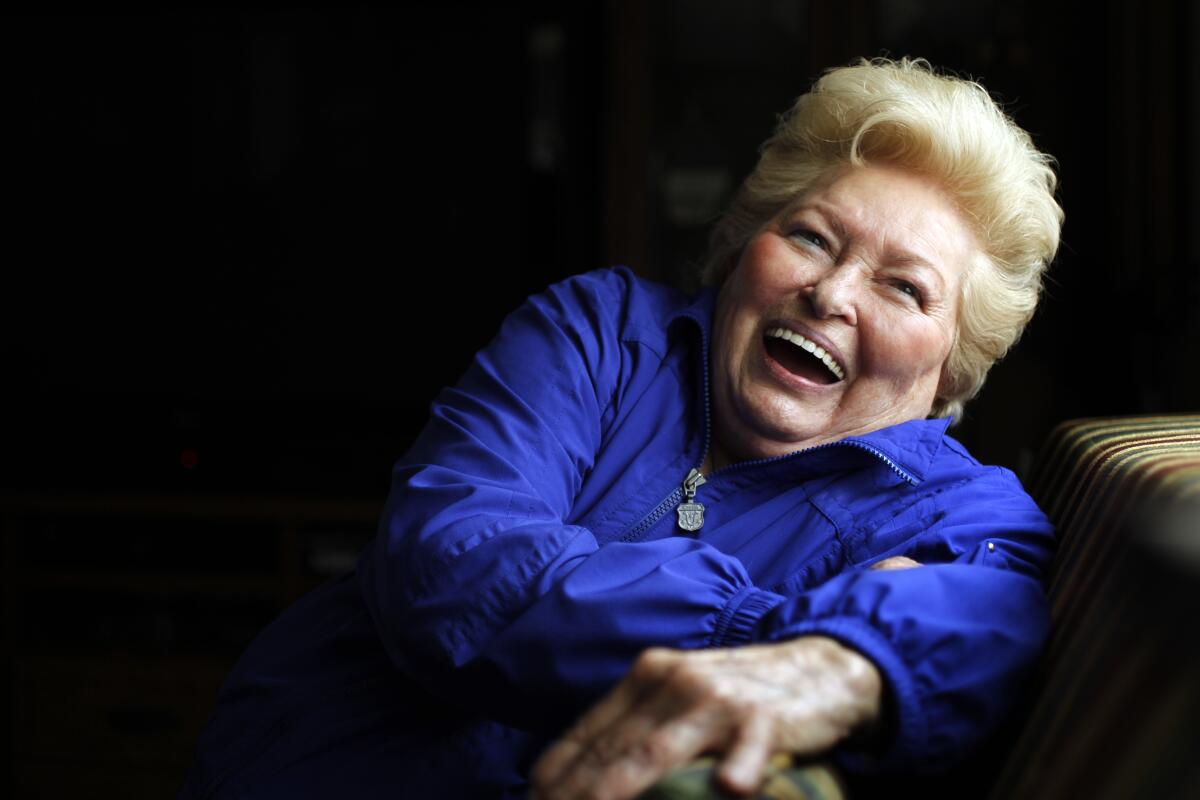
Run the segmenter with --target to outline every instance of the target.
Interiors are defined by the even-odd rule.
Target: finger
[[[770,718],[765,715],[753,715],[744,724],[718,767],[717,776],[719,782],[726,790],[740,794],[750,794],[762,783],[767,763],[772,753],[772,738],[773,726]]]
[[[580,756],[594,746],[594,739],[616,720],[628,712],[637,698],[637,687],[627,678],[591,709],[564,733],[562,737],[544,752],[534,765],[530,773],[531,781],[535,787],[549,787],[555,784]]]
[[[923,566],[921,563],[905,556],[894,556],[871,565],[871,569],[887,571],[888,570],[908,569]]]
[[[543,753],[531,771],[531,780],[535,786],[551,786],[584,753],[596,749],[596,740],[618,721],[630,715],[645,696],[667,671],[671,662],[671,652],[663,650],[648,650],[640,656],[630,674],[568,729],[560,740]]]
[[[555,796],[567,797],[600,796],[607,798],[630,798],[638,795],[661,778],[686,764],[701,753],[728,740],[728,722],[722,722],[722,715],[712,708],[700,708],[679,717],[676,709],[656,698],[647,702],[637,714],[614,725],[571,765],[554,787]]]

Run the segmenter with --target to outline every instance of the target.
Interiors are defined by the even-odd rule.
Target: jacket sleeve
[[[918,568],[882,571],[856,567],[771,609],[760,621],[756,639],[778,641],[810,634],[829,635],[861,652],[877,665],[889,688],[894,727],[886,752],[876,757],[842,753],[844,764],[853,769],[870,771],[895,768],[936,770],[973,746],[1003,718],[1048,634],[1049,616],[1040,576],[1053,548],[1053,528],[1011,474],[1001,469],[980,469],[984,476],[944,494],[927,527],[886,555],[906,554],[927,565]]]
[[[405,673],[447,701],[514,724],[560,727],[623,676],[636,655],[653,644],[692,648],[746,643],[763,612],[783,599],[752,587],[742,563],[710,546],[685,538],[599,547],[592,532],[569,521],[573,502],[592,463],[620,392],[631,390],[624,377],[639,350],[623,347],[621,327],[633,277],[620,271],[593,273],[556,285],[509,316],[496,339],[478,355],[458,385],[438,397],[426,428],[397,467],[378,537],[360,558],[358,579],[365,600],[389,656]]]

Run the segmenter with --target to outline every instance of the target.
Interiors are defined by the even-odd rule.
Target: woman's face
[[[714,321],[712,383],[717,454],[721,461],[771,457],[928,415],[935,398],[941,370],[954,340],[961,283],[966,265],[978,248],[969,226],[948,197],[930,179],[891,167],[869,166],[837,168],[769,223],[748,243],[720,292]]]

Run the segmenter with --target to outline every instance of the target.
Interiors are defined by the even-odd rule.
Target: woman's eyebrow
[[[905,250],[890,250],[887,255],[887,263],[894,267],[908,267],[920,270],[923,275],[930,275],[940,288],[945,286],[945,277],[941,268],[924,256]]]
[[[817,213],[821,218],[832,230],[839,239],[844,241],[847,237],[847,231],[839,216],[833,208],[821,202],[806,202],[802,201],[791,209],[788,216],[794,216],[806,211]]]

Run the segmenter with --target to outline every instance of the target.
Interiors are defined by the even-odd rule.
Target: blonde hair
[[[782,116],[771,138],[763,146],[759,161],[712,232],[703,282],[720,284],[731,271],[748,240],[831,168],[872,163],[892,165],[931,177],[947,192],[973,228],[982,250],[967,267],[962,288],[955,342],[944,366],[932,415],[960,418],[965,402],[978,393],[992,364],[1011,348],[1034,313],[1042,287],[1042,275],[1057,251],[1064,212],[1054,198],[1056,183],[1052,158],[1035,147],[1029,135],[1007,116],[979,83],[938,73],[924,60],[865,59],[854,65],[830,70]]]

